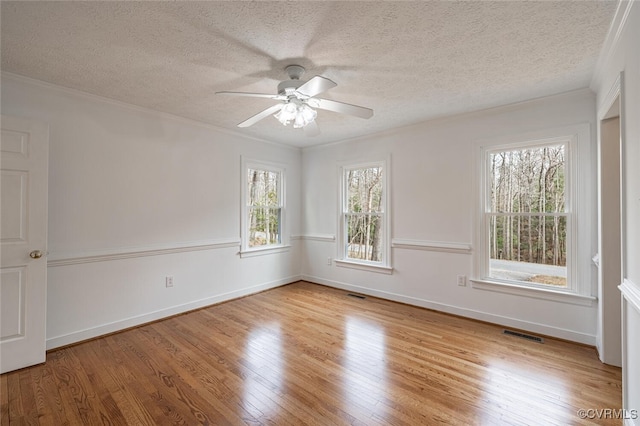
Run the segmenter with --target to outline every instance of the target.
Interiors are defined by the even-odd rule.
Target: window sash
[[[281,198],[281,173],[277,171],[252,167],[247,167],[247,185],[246,202],[248,207],[254,206],[275,207],[282,207]],[[251,201],[252,193],[254,190],[254,183],[251,178],[252,172],[265,173],[270,175],[266,178],[270,181],[265,182],[260,179],[255,184],[255,190],[260,192],[260,196],[255,199],[257,203],[252,204]],[[275,199],[269,199],[268,194],[273,191],[275,191],[276,195]],[[270,188],[270,183],[273,184],[274,188]]]
[[[384,213],[385,208],[386,194],[385,195],[386,189],[385,185],[386,179],[386,173],[384,165],[377,163],[375,164],[364,165],[355,167],[344,168],[342,173],[343,189],[342,209],[343,213]],[[380,179],[376,184],[380,189],[381,195],[379,201],[376,205],[372,206],[372,210],[368,210],[368,206],[363,206],[367,208],[359,212],[350,209],[350,196],[353,195],[351,189],[348,175],[352,172],[367,169],[379,169]]]
[[[487,259],[487,277],[491,279],[517,282],[522,285],[563,290],[570,288],[570,241],[571,215],[563,214],[487,214],[485,226],[487,243],[486,247]],[[511,223],[495,223],[500,219],[514,219]],[[505,239],[513,241],[510,245]]]
[[[281,231],[281,217],[282,207],[247,206],[248,218],[248,239],[247,244],[248,248],[255,248],[282,244]]]
[[[383,263],[383,249],[385,230],[383,213],[346,213],[343,215],[344,219],[343,224],[345,231],[344,248],[345,258],[349,260],[362,261],[376,263]],[[364,219],[365,225],[364,233],[359,232],[352,234],[352,227],[350,221],[351,218],[357,218],[356,225]],[[371,228],[366,226],[366,221],[370,224],[374,223],[377,229],[374,235],[370,234]],[[360,241],[355,239],[360,235]]]
[[[557,140],[552,142],[544,143],[537,142],[525,144],[518,144],[518,146],[502,146],[484,151],[485,159],[485,167],[483,179],[486,197],[484,205],[484,209],[486,212],[511,214],[516,212],[505,211],[499,211],[494,209],[493,196],[493,182],[491,156],[502,153],[512,153],[520,151],[562,147],[563,151],[563,157],[562,176],[564,180],[563,185],[562,210],[552,210],[552,212],[560,212],[569,213],[571,209],[571,184],[572,184],[570,172],[571,160],[570,142],[566,140]],[[537,212],[527,212],[531,214]],[[517,212],[518,213],[526,213],[524,212]],[[546,211],[543,213],[550,213]]]

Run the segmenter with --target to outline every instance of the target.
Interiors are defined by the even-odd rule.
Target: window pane
[[[248,169],[248,178],[247,205],[252,206],[279,206],[279,187],[280,173],[278,172],[264,170]]]
[[[507,215],[489,217],[490,266],[489,277],[496,278],[529,282],[561,287],[567,287],[567,269],[566,265],[567,257],[567,220],[566,216],[542,215],[537,216],[521,215]]]
[[[380,262],[382,261],[382,223],[380,215],[368,214],[346,214],[347,242],[346,246],[347,258],[352,259]]]
[[[280,233],[280,224],[281,208],[254,207],[249,209],[249,247],[253,247],[264,246],[274,244],[280,244],[281,240]]]
[[[493,212],[515,213],[522,212],[565,212],[565,145],[558,145],[489,153],[489,187],[490,201],[489,209]]]
[[[362,212],[366,213],[373,212],[382,212],[382,167],[372,167],[368,168],[356,169],[346,171],[346,191],[347,200],[346,212]]]

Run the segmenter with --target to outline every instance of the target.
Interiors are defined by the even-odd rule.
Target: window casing
[[[368,163],[344,166],[340,168],[340,215],[339,250],[337,264],[342,266],[352,267],[386,273],[390,273],[389,226],[388,199],[389,176],[388,160]]]
[[[477,258],[477,282],[489,282],[534,290],[565,293],[585,293],[589,289],[579,287],[577,283],[577,231],[576,218],[577,194],[576,135],[484,147],[481,149],[480,210]]]
[[[248,160],[244,160],[242,168],[243,172],[242,183],[242,218],[241,222],[242,244],[241,254],[264,254],[268,252],[287,247],[284,243],[284,226],[285,214],[284,191],[284,178],[285,172],[284,168],[271,163]]]

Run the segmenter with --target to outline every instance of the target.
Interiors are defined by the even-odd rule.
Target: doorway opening
[[[598,350],[601,361],[607,364],[618,366],[622,365],[621,299],[618,287],[622,282],[622,211],[622,156],[620,92],[618,88],[617,94],[607,110],[601,115],[599,125],[600,132],[598,142],[598,232],[599,250],[598,273]]]

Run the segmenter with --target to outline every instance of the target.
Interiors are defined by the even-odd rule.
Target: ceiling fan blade
[[[303,127],[304,134],[308,137],[314,137],[319,135],[320,133],[319,127],[316,121],[315,120]]]
[[[273,99],[276,100],[286,100],[287,98],[286,96],[280,95],[267,94],[255,93],[239,92],[221,91],[214,94],[220,94],[238,96]]]
[[[331,80],[327,78],[319,76],[316,76],[297,88],[296,93],[303,95],[305,97],[312,97],[338,85]]]
[[[354,116],[367,119],[373,116],[373,110],[369,108],[364,107],[345,103],[331,100],[315,98],[314,101],[314,106],[317,105],[316,107],[322,109]]]
[[[279,103],[268,108],[240,123],[236,126],[243,128],[248,127],[263,119],[270,115],[274,114],[282,108],[284,104]]]

